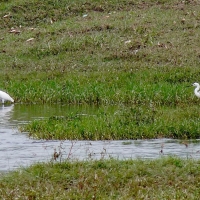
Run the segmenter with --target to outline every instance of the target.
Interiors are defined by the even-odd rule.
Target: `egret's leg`
[[[2,99],[2,104],[4,104],[4,99]]]

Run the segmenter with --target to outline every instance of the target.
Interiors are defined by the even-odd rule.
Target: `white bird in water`
[[[11,101],[13,103],[14,102],[13,98],[9,97],[11,96],[5,92],[1,91],[0,92],[0,98],[2,102],[3,105],[5,101]]]
[[[200,87],[199,83],[194,83],[192,84],[195,88],[196,87],[194,91],[195,95],[199,98],[200,98],[200,90],[199,92]]]

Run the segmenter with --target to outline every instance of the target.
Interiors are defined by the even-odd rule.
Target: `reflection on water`
[[[7,106],[1,105],[0,108],[0,131],[1,129],[1,128],[5,126],[6,127],[10,122],[10,118],[11,118],[14,106],[15,105]]]
[[[17,126],[27,122],[36,118],[42,118],[54,115],[66,115],[66,113],[76,112],[89,114],[94,113],[97,108],[85,107],[75,107],[64,105],[26,105],[14,104],[16,105],[4,106],[0,105],[0,171],[12,170],[20,167],[21,166],[27,166],[35,162],[42,161],[49,161],[53,157],[54,150],[62,152],[62,159],[67,159],[65,158],[84,160],[82,159],[95,159],[112,157],[121,159],[134,158],[156,158],[167,155],[176,155],[185,158],[191,157],[200,159],[200,145],[199,141],[185,143],[179,140],[166,139],[148,140],[112,141],[55,141],[35,140],[27,137],[27,134],[18,132]],[[114,109],[112,108],[104,108],[107,109]]]

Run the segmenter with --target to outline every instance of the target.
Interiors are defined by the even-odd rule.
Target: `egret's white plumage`
[[[11,96],[6,93],[7,92],[0,91],[0,98],[3,104],[4,104],[5,101],[9,101],[14,102],[13,98],[9,97]]]
[[[193,83],[193,86],[196,87],[194,91],[195,95],[199,98],[200,98],[200,93],[199,89],[200,91],[200,87],[199,83]]]

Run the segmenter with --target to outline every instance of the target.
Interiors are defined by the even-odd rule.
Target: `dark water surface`
[[[112,157],[121,159],[136,158],[153,159],[168,155],[175,155],[184,158],[191,158],[200,159],[200,140],[190,141],[185,141],[169,139],[141,140],[115,141],[54,141],[36,140],[28,137],[28,133],[19,133],[18,127],[23,124],[35,119],[49,117],[55,115],[60,116],[64,116],[68,113],[75,112],[83,114],[93,114],[97,108],[95,107],[83,107],[85,106],[76,107],[65,105],[28,105],[14,104],[16,105],[4,106],[0,105],[0,171],[7,171],[28,166],[33,163],[38,162],[50,161],[52,159],[55,149],[57,152],[61,151],[62,155],[61,159],[79,159],[77,160],[107,158]],[[113,109],[112,107],[103,109]]]

